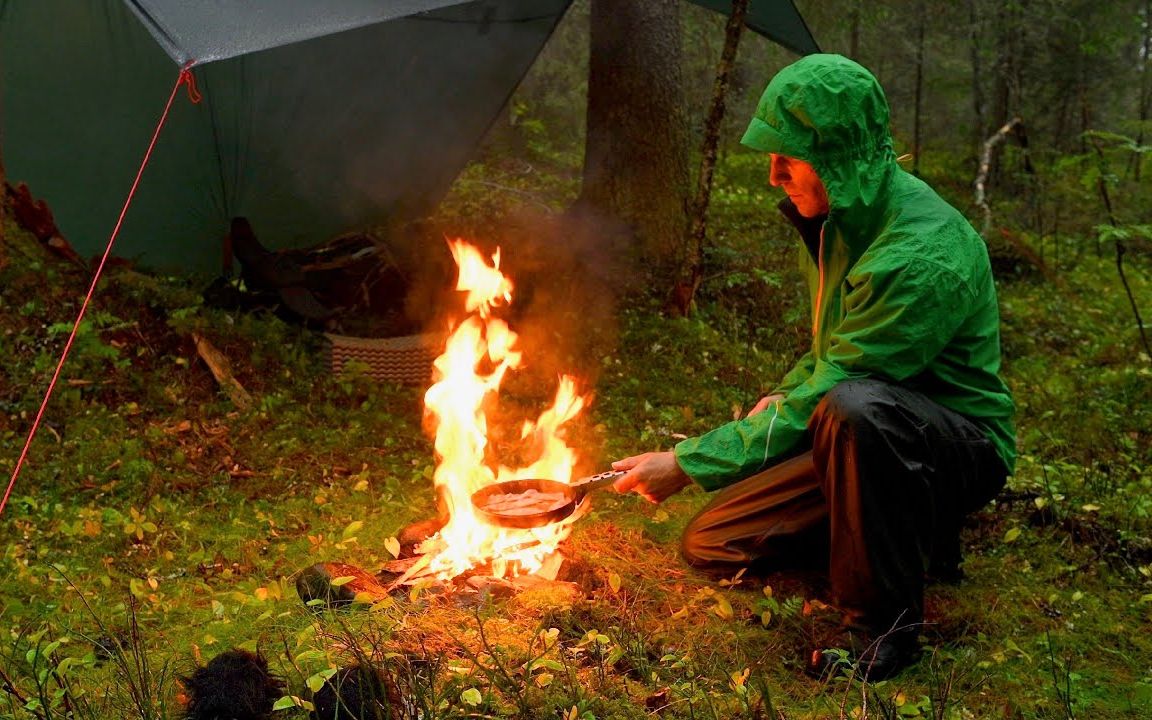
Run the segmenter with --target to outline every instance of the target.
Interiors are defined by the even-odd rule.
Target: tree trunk
[[[707,215],[721,127],[724,117],[729,83],[744,25],[746,13],[750,0],[732,0],[731,14],[726,26],[725,41],[717,71],[710,110],[706,120],[696,194],[692,209],[688,239],[687,271],[673,288],[670,304],[672,310],[683,317],[688,315],[703,278],[705,248],[707,232]]]
[[[596,217],[624,224],[638,257],[655,277],[667,280],[675,272],[677,251],[686,233],[689,194],[688,127],[684,113],[678,0],[645,0],[641,2],[615,2],[611,0],[592,0],[590,16],[590,47],[586,141],[582,193],[576,205]]]
[[[921,141],[922,98],[923,92],[923,79],[925,48],[925,28],[927,20],[927,10],[925,0],[920,0],[917,5],[918,19],[915,78],[914,106],[913,147],[913,164],[912,171],[914,175],[920,176],[920,160],[922,148]]]
[[[980,30],[980,18],[977,6],[977,0],[969,0],[968,4],[969,12],[969,44],[972,75],[972,94],[974,118],[974,140],[973,147],[978,150],[983,140],[988,124],[986,114],[986,102],[984,94],[984,73],[981,52],[981,44],[983,40]]]
[[[1145,0],[1142,22],[1143,35],[1141,47],[1142,53],[1142,64],[1140,73],[1141,81],[1138,112],[1138,127],[1136,141],[1137,145],[1143,145],[1145,137],[1144,127],[1148,120],[1152,106],[1152,0]],[[1135,181],[1140,182],[1143,153],[1133,153],[1130,167]]]
[[[1006,124],[1020,112],[1022,91],[1020,74],[1021,56],[1022,8],[1017,4],[1000,4],[997,9],[996,31],[997,35],[997,55],[994,71],[995,89],[993,95],[993,108],[990,120],[998,127]],[[1001,185],[1004,179],[998,153],[993,152],[988,175],[990,185]]]
[[[5,239],[5,222],[7,203],[7,194],[6,175],[3,162],[2,147],[0,145],[0,266],[3,266],[4,262],[2,253]]]
[[[859,47],[861,20],[861,4],[862,0],[854,0],[850,12],[850,20],[849,57],[855,60],[859,60]]]

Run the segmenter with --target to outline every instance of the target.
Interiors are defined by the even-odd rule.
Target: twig
[[[245,410],[251,407],[253,401],[251,396],[234,377],[227,359],[207,340],[194,332],[193,336],[197,352],[207,365],[220,386],[227,393],[234,404],[241,410]]]
[[[991,210],[986,199],[986,183],[991,164],[991,157],[994,147],[1005,139],[1022,121],[1019,117],[1014,117],[984,142],[978,173],[975,182],[975,204],[982,209],[984,218],[982,226],[981,235],[986,238],[991,224]]]
[[[479,180],[462,180],[461,184],[475,184],[490,187],[526,198],[543,209],[548,212],[553,212],[556,210],[548,205],[535,194],[527,191],[489,181]]]
[[[733,0],[726,28],[725,40],[714,83],[713,96],[706,123],[696,195],[693,202],[688,239],[687,277],[680,280],[673,288],[675,308],[680,315],[687,316],[703,278],[704,253],[707,234],[707,216],[710,200],[721,124],[725,115],[727,94],[730,76],[733,68],[750,0]]]
[[[118,642],[112,642],[107,649],[120,678],[126,686],[130,700],[140,718],[146,720],[154,717],[154,711],[158,706],[157,697],[162,695],[168,667],[167,661],[163,664],[159,677],[154,678],[136,615],[136,598],[129,593],[127,601],[129,651],[125,650]],[[84,595],[68,575],[55,566],[49,566],[60,575],[77,596],[101,633],[111,638],[112,632],[96,613]],[[154,694],[150,682],[154,679],[157,684]]]
[[[419,558],[413,565],[398,578],[391,583],[385,588],[386,592],[390,593],[426,568],[430,563],[434,553],[426,553]]]
[[[1113,239],[1116,250],[1116,264],[1119,276],[1128,298],[1135,318],[1148,361],[1152,364],[1152,350],[1138,306],[1126,277],[1123,265],[1123,257],[1128,249],[1121,238],[1117,236]],[[1106,177],[1107,162],[1097,137],[1091,137],[1092,143],[1098,158],[1099,168],[1099,175],[1097,184],[1108,215],[1109,222],[1113,228],[1118,228],[1119,224],[1115,214],[1107,186]]]
[[[1064,678],[1064,688],[1061,690],[1061,683],[1060,672],[1054,652],[1050,630],[1046,629],[1045,633],[1047,646],[1051,667],[1051,672],[1055,691],[1064,708],[1066,720],[1075,720],[1071,697],[1071,687],[1072,679],[1069,659],[1069,667],[1063,668]]]
[[[3,667],[0,667],[0,678],[3,682],[0,688],[14,697],[22,706],[26,706],[28,702],[27,698],[22,695],[11,678],[4,669]]]

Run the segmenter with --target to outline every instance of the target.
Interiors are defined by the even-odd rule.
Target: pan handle
[[[586,494],[589,492],[607,487],[613,484],[615,480],[627,474],[627,471],[608,471],[591,476],[571,486],[577,503],[581,502]]]

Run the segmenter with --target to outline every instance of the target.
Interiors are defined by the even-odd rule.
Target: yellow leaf
[[[613,593],[619,593],[622,581],[620,575],[614,572],[608,574],[608,584]]]
[[[1003,539],[1005,543],[1011,543],[1017,540],[1021,536],[1021,531],[1019,527],[1013,527],[1006,532]]]
[[[351,538],[355,537],[356,534],[364,525],[363,521],[356,520],[350,523],[343,531],[342,538],[347,541]]]
[[[329,585],[333,587],[339,587],[344,585],[350,582],[355,579],[355,576],[349,576],[342,576],[335,578],[330,581]]]
[[[729,601],[724,596],[718,596],[714,610],[715,614],[722,619],[727,620],[734,618],[734,611]]]
[[[384,542],[385,549],[388,551],[393,558],[398,558],[401,547],[397,537],[389,537]]]
[[[269,593],[266,587],[259,587],[255,590],[254,595],[258,601],[267,601]]]
[[[329,668],[314,674],[306,679],[306,686],[314,693],[318,692],[329,678],[338,671],[334,668]]]
[[[460,697],[462,702],[473,707],[477,706],[482,702],[483,698],[479,690],[475,688],[469,688],[462,692]]]
[[[550,673],[540,673],[535,676],[535,683],[540,687],[546,687],[550,685],[555,677]]]

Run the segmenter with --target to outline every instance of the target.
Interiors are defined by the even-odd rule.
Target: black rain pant
[[[801,567],[827,569],[833,598],[849,625],[877,633],[922,622],[924,577],[930,563],[955,566],[959,561],[959,533],[964,516],[990,501],[1004,485],[1007,472],[989,440],[975,423],[914,391],[881,381],[868,379],[841,382],[824,397],[808,424],[811,449],[722,490],[686,527],[681,552],[690,565],[711,572],[733,572],[742,566],[764,571]]]

